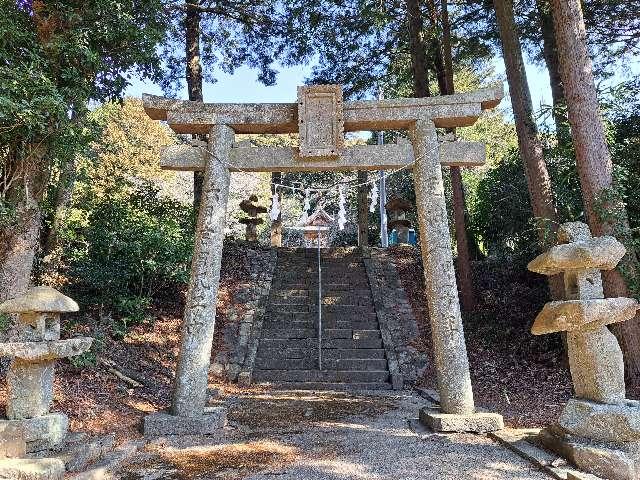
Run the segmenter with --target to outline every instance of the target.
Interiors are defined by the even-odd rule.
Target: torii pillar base
[[[160,412],[148,415],[144,419],[144,424],[143,428],[145,437],[153,437],[175,435],[211,435],[216,433],[227,424],[226,408],[221,407],[205,407],[202,415],[193,417],[178,416]]]
[[[484,433],[496,431],[504,428],[503,416],[495,413],[481,412],[477,412],[470,414],[452,414],[442,413],[438,408],[425,407],[420,410],[419,415],[420,422],[429,428],[434,431],[446,433],[462,432],[479,433]]]

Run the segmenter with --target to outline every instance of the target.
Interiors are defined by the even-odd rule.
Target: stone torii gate
[[[475,123],[483,110],[494,108],[503,98],[502,84],[468,93],[435,97],[343,102],[341,85],[322,85],[298,87],[298,103],[221,104],[177,100],[143,94],[144,109],[152,119],[165,121],[178,134],[208,134],[208,143],[199,141],[165,148],[160,165],[166,169],[204,171],[204,180],[190,280],[182,328],[182,337],[175,382],[172,415],[156,414],[145,419],[145,429],[158,433],[204,433],[219,426],[221,415],[205,415],[206,393],[214,327],[230,175],[232,171],[265,172],[367,170],[394,169],[413,165],[421,244],[440,398],[440,409],[421,413],[424,422],[439,430],[482,431],[500,428],[503,420],[499,415],[477,413],[475,409],[454,269],[441,166],[476,166],[485,163],[485,147],[483,143],[439,141],[436,129],[470,126]],[[412,143],[344,147],[344,131],[408,130]],[[299,132],[299,148],[234,146],[234,134],[278,134]]]

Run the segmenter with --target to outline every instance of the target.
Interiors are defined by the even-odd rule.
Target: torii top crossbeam
[[[405,98],[385,100],[373,100],[344,102],[342,107],[343,115],[344,131],[381,130],[400,130],[409,128],[411,123],[418,119],[432,119],[438,128],[448,128],[469,126],[475,123],[482,110],[495,108],[504,95],[502,83],[488,88],[481,89],[468,93],[421,98]],[[165,97],[143,94],[144,109],[151,119],[166,121],[176,133],[187,134],[206,134],[213,124],[226,124],[237,133],[254,134],[264,133],[277,134],[299,132],[298,103],[207,103],[170,99]]]

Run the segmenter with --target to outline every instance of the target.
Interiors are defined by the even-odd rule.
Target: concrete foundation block
[[[41,459],[8,459],[0,460],[0,479],[5,480],[62,480],[65,473],[65,465],[60,459],[46,458]]]
[[[443,413],[438,409],[430,407],[425,407],[420,410],[419,417],[421,422],[433,431],[442,432],[461,432],[484,433],[500,430],[504,428],[503,416],[493,413],[478,412],[471,414],[451,414]]]
[[[391,378],[392,386],[393,390],[402,390],[404,385],[404,380],[402,375],[397,373],[395,374],[391,374]]]
[[[605,442],[640,442],[640,405],[632,401],[627,401],[623,404],[611,405],[573,398],[569,400],[558,421],[561,427],[575,436],[588,438]]]
[[[239,387],[245,388],[250,386],[252,382],[252,372],[248,371],[244,371],[240,372],[237,378],[237,382]]]
[[[213,434],[217,432],[226,425],[227,420],[226,413],[226,409],[222,407],[206,407],[203,415],[195,417],[184,417],[172,415],[165,413],[156,413],[146,416],[144,420],[144,435],[147,437],[152,437],[174,435],[202,435]]]
[[[67,471],[72,472],[76,472],[84,470],[90,465],[100,460],[106,455],[113,450],[115,442],[115,434],[110,434],[97,437],[89,437],[84,434],[70,434],[64,449],[57,457],[64,462]]]
[[[0,425],[0,458],[15,458],[24,457],[26,454],[26,444],[22,427],[20,426],[5,423]]]
[[[67,416],[61,413],[53,413],[28,419],[12,420],[0,420],[0,430],[9,427],[14,427],[22,429],[27,453],[31,453],[46,450],[57,450],[63,446],[68,430],[69,421]]]
[[[611,480],[636,480],[640,474],[640,447],[637,442],[613,443],[598,442],[567,434],[561,428],[554,426],[542,430],[536,438],[536,442],[563,457],[584,471],[597,476]]]
[[[591,474],[585,473],[579,472],[581,473],[575,472],[576,473],[570,472],[567,475],[567,480],[603,480],[599,477]]]

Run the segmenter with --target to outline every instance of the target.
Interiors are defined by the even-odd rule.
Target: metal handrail
[[[322,278],[321,271],[322,273],[321,260],[320,233],[320,228],[318,228],[317,235],[317,239],[318,267],[318,362],[319,370],[322,370]]]

